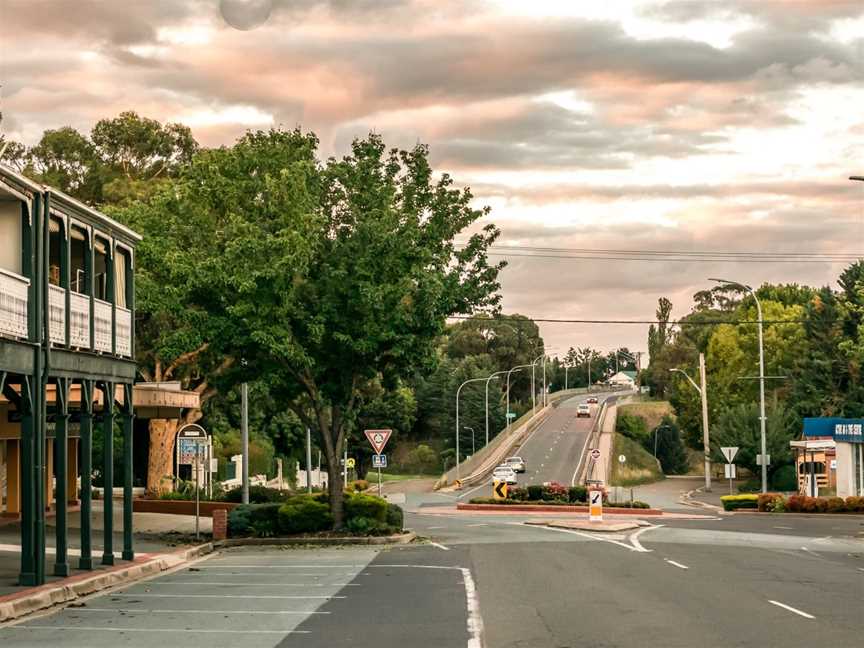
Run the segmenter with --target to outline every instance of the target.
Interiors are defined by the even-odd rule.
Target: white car
[[[503,481],[509,485],[517,484],[517,476],[515,471],[510,467],[506,465],[502,465],[495,468],[492,473],[492,479],[496,481]]]
[[[576,417],[586,417],[590,418],[591,414],[590,407],[587,403],[581,403],[577,405],[577,410]]]
[[[503,465],[509,466],[511,468],[517,473],[522,473],[526,472],[526,465],[524,460],[521,457],[516,456],[510,457],[505,460]]]

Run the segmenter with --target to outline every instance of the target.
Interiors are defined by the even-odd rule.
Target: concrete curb
[[[132,583],[182,565],[191,560],[207,554],[213,551],[213,543],[208,543],[170,554],[162,554],[158,557],[100,572],[92,575],[75,576],[64,584],[48,584],[0,598],[0,623],[12,620],[58,605],[67,603],[102,590]]]
[[[310,545],[398,545],[407,544],[415,540],[417,536],[415,532],[410,531],[405,533],[388,536],[356,536],[334,537],[280,538],[236,538],[213,542],[215,549],[245,546],[287,546]]]
[[[716,513],[728,513],[720,506],[718,506],[697,500],[691,498],[694,492],[701,490],[697,488],[684,493],[678,501],[680,504],[709,510]]]
[[[589,506],[563,505],[505,505],[483,504],[457,503],[456,508],[461,511],[493,511],[505,513],[510,512],[548,512],[571,513],[589,513]],[[604,515],[657,516],[663,515],[664,511],[657,509],[652,509],[603,506]]]

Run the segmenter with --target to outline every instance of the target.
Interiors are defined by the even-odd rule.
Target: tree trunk
[[[344,487],[342,471],[340,464],[340,456],[331,456],[331,452],[327,452],[328,464],[328,493],[332,515],[334,520],[334,529],[338,530],[344,528]]]
[[[178,419],[150,419],[149,424],[149,446],[147,484],[147,492],[151,494],[158,494],[173,491],[173,463],[176,435],[179,423]]]

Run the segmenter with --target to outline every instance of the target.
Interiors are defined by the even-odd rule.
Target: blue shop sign
[[[804,436],[811,437],[831,437],[836,441],[850,443],[864,443],[864,419],[854,419],[831,417],[824,418],[804,418]]]

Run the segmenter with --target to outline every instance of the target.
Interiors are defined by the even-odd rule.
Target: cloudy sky
[[[46,129],[71,125],[87,133],[97,119],[129,109],[160,120],[186,122],[204,145],[230,144],[244,129],[302,125],[319,133],[323,154],[343,153],[351,139],[374,129],[396,146],[430,143],[434,164],[474,190],[478,204],[489,204],[511,264],[502,275],[504,308],[540,318],[650,319],[659,295],[673,299],[676,317],[688,312],[692,295],[716,275],[747,282],[832,283],[845,263],[646,260],[632,254],[624,259],[563,258],[571,250],[601,249],[688,252],[859,254],[864,246],[864,185],[845,178],[864,169],[864,3],[856,0],[653,1],[601,0],[0,0],[0,68],[6,136],[30,144]],[[562,349],[574,345],[646,347],[644,326],[547,324],[541,328],[549,344]],[[542,258],[526,258],[527,248],[550,248]]]

